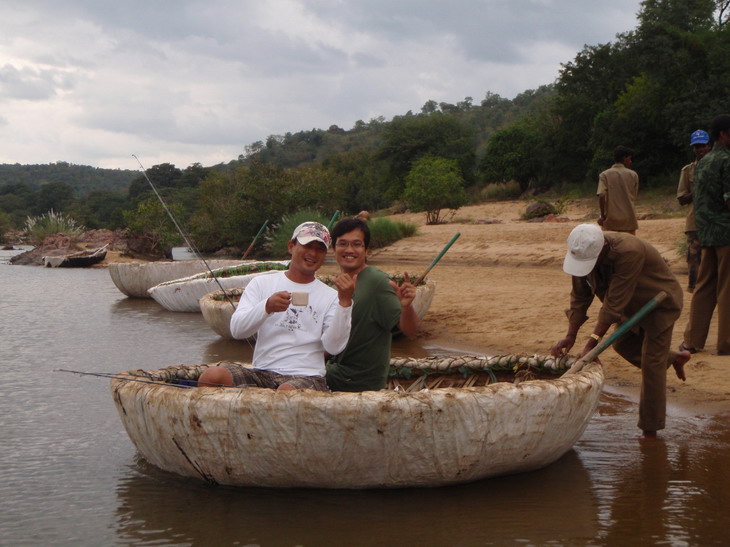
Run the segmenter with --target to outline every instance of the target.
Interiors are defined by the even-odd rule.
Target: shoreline
[[[456,232],[462,234],[428,276],[437,282],[435,297],[419,329],[418,340],[429,345],[482,354],[510,353],[547,354],[553,343],[564,336],[568,326],[564,311],[569,306],[570,277],[562,271],[566,237],[576,224],[591,221],[597,217],[595,199],[570,200],[563,217],[543,222],[524,221],[519,218],[528,202],[517,200],[462,207],[450,224],[426,226],[424,213],[391,215],[390,220],[417,224],[418,234],[370,253],[370,263],[389,273],[421,274]],[[667,377],[667,408],[694,415],[730,413],[730,378],[727,373],[730,357],[716,355],[717,319],[714,315],[705,351],[692,356],[686,366],[687,382],[680,382],[670,368]],[[640,217],[637,235],[657,248],[684,289],[684,309],[674,328],[672,348],[678,347],[687,323],[691,296],[686,290],[687,272],[685,257],[678,254],[684,237],[684,217],[642,219],[641,208],[637,206]],[[626,362],[609,347],[601,356],[608,387],[638,398],[641,377],[639,369]],[[588,313],[589,319],[579,333],[575,349],[582,347],[599,309],[597,298]],[[104,263],[94,266],[103,268],[114,262],[149,262],[120,256],[121,252],[111,250]],[[336,273],[337,267],[333,259],[329,258],[320,271],[323,275]]]

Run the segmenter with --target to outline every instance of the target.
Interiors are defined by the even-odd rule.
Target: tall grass
[[[42,242],[45,237],[61,233],[70,236],[77,236],[85,231],[85,227],[77,223],[73,218],[62,213],[55,213],[52,208],[48,213],[38,216],[26,218],[24,230],[32,244],[36,245]]]
[[[387,246],[401,239],[415,235],[417,232],[417,226],[411,223],[395,221],[385,218],[377,218],[367,223],[371,233],[370,249],[373,249]]]
[[[506,183],[491,183],[486,185],[480,192],[480,198],[483,200],[510,200],[519,198],[522,192],[519,183],[515,181],[511,181]]]

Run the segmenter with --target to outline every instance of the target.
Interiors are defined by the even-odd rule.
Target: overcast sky
[[[616,34],[635,29],[640,0],[258,0],[46,0],[3,0],[0,9],[0,163],[36,164],[60,161],[106,168],[138,169],[133,153],[148,167],[167,161],[183,168],[197,161],[206,166],[235,159],[247,145],[271,135],[336,125],[349,130],[355,122],[419,111],[426,101],[457,103],[469,95],[477,105],[489,91],[507,98],[554,81],[562,63],[570,62],[584,46],[614,41]]]

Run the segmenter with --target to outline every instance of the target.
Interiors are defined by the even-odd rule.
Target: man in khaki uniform
[[[630,331],[613,343],[614,350],[625,359],[642,370],[642,379],[638,427],[642,429],[645,437],[655,437],[657,431],[665,427],[666,405],[666,369],[672,365],[679,379],[685,380],[684,365],[691,358],[688,351],[677,352],[670,350],[673,327],[681,312],[683,301],[683,292],[678,282],[657,250],[648,243],[630,234],[604,232],[595,224],[582,224],[573,229],[568,239],[568,250],[564,263],[564,271],[573,276],[570,307],[566,312],[569,322],[568,334],[551,348],[551,354],[557,357],[566,353],[574,346],[579,329],[588,318],[586,314],[596,295],[602,302],[596,324],[584,347],[577,356],[583,356],[595,347],[612,324],[622,322],[636,313],[662,290],[669,295]]]
[[[624,146],[618,146],[614,151],[614,163],[611,168],[600,173],[597,190],[600,212],[598,223],[605,230],[631,233],[635,235],[638,225],[634,205],[638,192],[639,183],[638,174],[629,168],[633,160],[634,151]]]
[[[677,198],[680,205],[687,206],[685,229],[685,233],[687,237],[687,252],[686,256],[688,268],[688,292],[693,293],[696,284],[697,274],[701,257],[701,247],[697,232],[693,207],[692,188],[693,190],[695,168],[698,161],[711,150],[709,144],[710,138],[708,133],[702,130],[695,130],[690,137],[690,145],[693,149],[696,159],[682,168],[678,185]]]

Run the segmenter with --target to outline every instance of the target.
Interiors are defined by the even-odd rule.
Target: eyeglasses
[[[364,247],[364,243],[361,241],[353,241],[351,242],[339,239],[334,246],[337,248],[344,249],[350,247],[354,249],[360,249]]]

